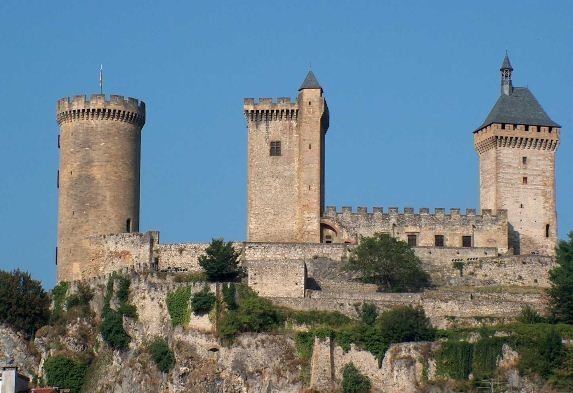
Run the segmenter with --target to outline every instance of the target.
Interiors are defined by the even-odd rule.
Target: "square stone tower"
[[[507,210],[509,231],[509,247],[513,248],[515,254],[533,254],[554,255],[557,242],[557,223],[555,197],[555,153],[559,144],[560,125],[552,121],[527,87],[512,87],[512,67],[506,53],[501,69],[501,94],[485,121],[474,133],[474,144],[480,160],[480,209]]]
[[[275,102],[269,98],[261,98],[256,104],[253,98],[244,99],[244,110],[248,131],[248,181],[247,242],[296,242],[317,243],[321,241],[320,220],[324,205],[324,182],[325,136],[329,123],[328,109],[322,89],[311,70],[300,87],[297,101],[293,102],[288,98],[280,98]]]

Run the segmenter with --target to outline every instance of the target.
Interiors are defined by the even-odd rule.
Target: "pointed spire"
[[[501,73],[501,93],[505,95],[511,95],[513,91],[512,80],[512,74],[513,68],[511,65],[507,51],[506,52],[502,65],[500,69]]]
[[[314,74],[310,69],[305,79],[299,89],[299,91],[305,89],[319,89],[323,90],[319,83]]]
[[[508,55],[507,50],[500,70],[501,71],[508,69],[507,70],[513,71]]]

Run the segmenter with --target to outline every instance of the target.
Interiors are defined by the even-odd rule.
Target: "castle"
[[[554,256],[557,239],[555,196],[555,153],[559,144],[560,126],[550,119],[528,88],[512,86],[512,65],[506,54],[501,67],[501,94],[485,121],[473,131],[475,148],[479,156],[480,190],[480,210],[468,209],[463,213],[456,209],[405,209],[374,207],[370,212],[365,207],[336,209],[325,205],[325,139],[329,124],[329,113],[323,89],[311,70],[300,87],[296,101],[286,98],[245,99],[243,107],[248,129],[248,177],[247,240],[235,245],[249,269],[249,284],[262,294],[270,296],[305,297],[308,260],[316,259],[344,260],[352,246],[362,237],[384,232],[409,243],[424,263],[449,265],[454,260],[472,261],[481,258],[507,258],[507,265],[516,261],[511,256],[523,256],[521,261]],[[60,150],[57,267],[59,281],[87,280],[105,276],[114,271],[145,270],[200,271],[197,259],[208,245],[195,243],[161,244],[158,232],[139,233],[139,193],[141,132],[145,122],[145,104],[135,99],[113,96],[107,101],[103,95],[92,95],[88,101],[84,95],[60,99],[57,106],[57,119],[60,129],[58,144]]]

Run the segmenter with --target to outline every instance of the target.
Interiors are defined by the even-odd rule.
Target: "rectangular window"
[[[328,244],[332,243],[332,236],[330,235],[326,235],[325,238],[325,243],[329,243]]]
[[[435,246],[438,247],[444,247],[444,236],[442,235],[435,235]]]
[[[522,157],[522,164],[525,165],[527,164],[527,157]]]
[[[462,247],[472,247],[472,236],[462,236]]]
[[[415,234],[408,234],[407,237],[408,245],[411,247],[416,247],[417,245],[417,235]]]
[[[527,185],[528,183],[528,179],[527,177],[523,177],[522,179],[522,183],[523,185]]]
[[[132,230],[132,223],[130,218],[129,217],[126,221],[126,232],[130,233]]]
[[[281,156],[281,142],[279,141],[271,141],[270,144],[270,156]]]

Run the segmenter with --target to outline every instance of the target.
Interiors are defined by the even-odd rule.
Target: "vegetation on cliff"
[[[136,308],[128,302],[130,279],[123,276],[114,275],[108,280],[102,313],[102,322],[100,328],[100,332],[104,341],[114,349],[119,350],[126,350],[131,340],[130,336],[126,332],[123,326],[123,317],[137,318]],[[117,283],[118,287],[116,294],[118,305],[115,310],[111,307],[111,303],[114,292],[114,283]]]
[[[209,291],[209,287],[205,286],[202,290],[194,294],[191,299],[191,305],[193,312],[199,315],[205,314],[210,312],[214,307],[216,302],[216,298],[214,294]]]
[[[155,363],[160,371],[165,373],[172,369],[175,363],[175,358],[173,353],[169,347],[168,343],[164,339],[156,338],[148,345],[148,350],[152,357]]]
[[[356,367],[353,363],[348,363],[343,367],[342,392],[345,393],[366,393],[370,392],[371,387],[371,383],[368,377],[362,374]]]
[[[171,320],[172,326],[176,326],[179,325],[184,326],[188,324],[190,319],[191,313],[189,307],[189,302],[191,294],[191,287],[181,287],[172,292],[168,293],[166,299],[167,307]]]
[[[234,248],[232,242],[226,242],[222,239],[212,239],[211,243],[206,249],[204,254],[199,257],[199,264],[205,271],[209,281],[232,281],[239,275],[240,271],[238,266],[239,254]]]
[[[358,245],[351,252],[349,260],[345,266],[345,270],[359,273],[362,282],[378,285],[379,290],[391,292],[414,291],[430,286],[430,276],[422,268],[421,262],[407,243],[385,234],[378,234],[372,237],[363,237]]]
[[[50,315],[49,309],[50,301],[48,294],[44,290],[40,282],[31,278],[29,273],[16,270],[9,272],[0,270],[0,322],[22,333],[27,337],[32,337],[36,331],[47,323]]]
[[[88,367],[86,363],[61,355],[49,357],[45,362],[44,367],[45,375],[47,384],[51,386],[63,387],[70,389],[71,393],[79,393],[84,383],[86,372]]]
[[[573,232],[569,232],[569,241],[561,240],[557,249],[557,262],[558,266],[549,272],[551,284],[551,287],[548,292],[551,300],[551,315],[556,321],[571,324],[573,324]]]

